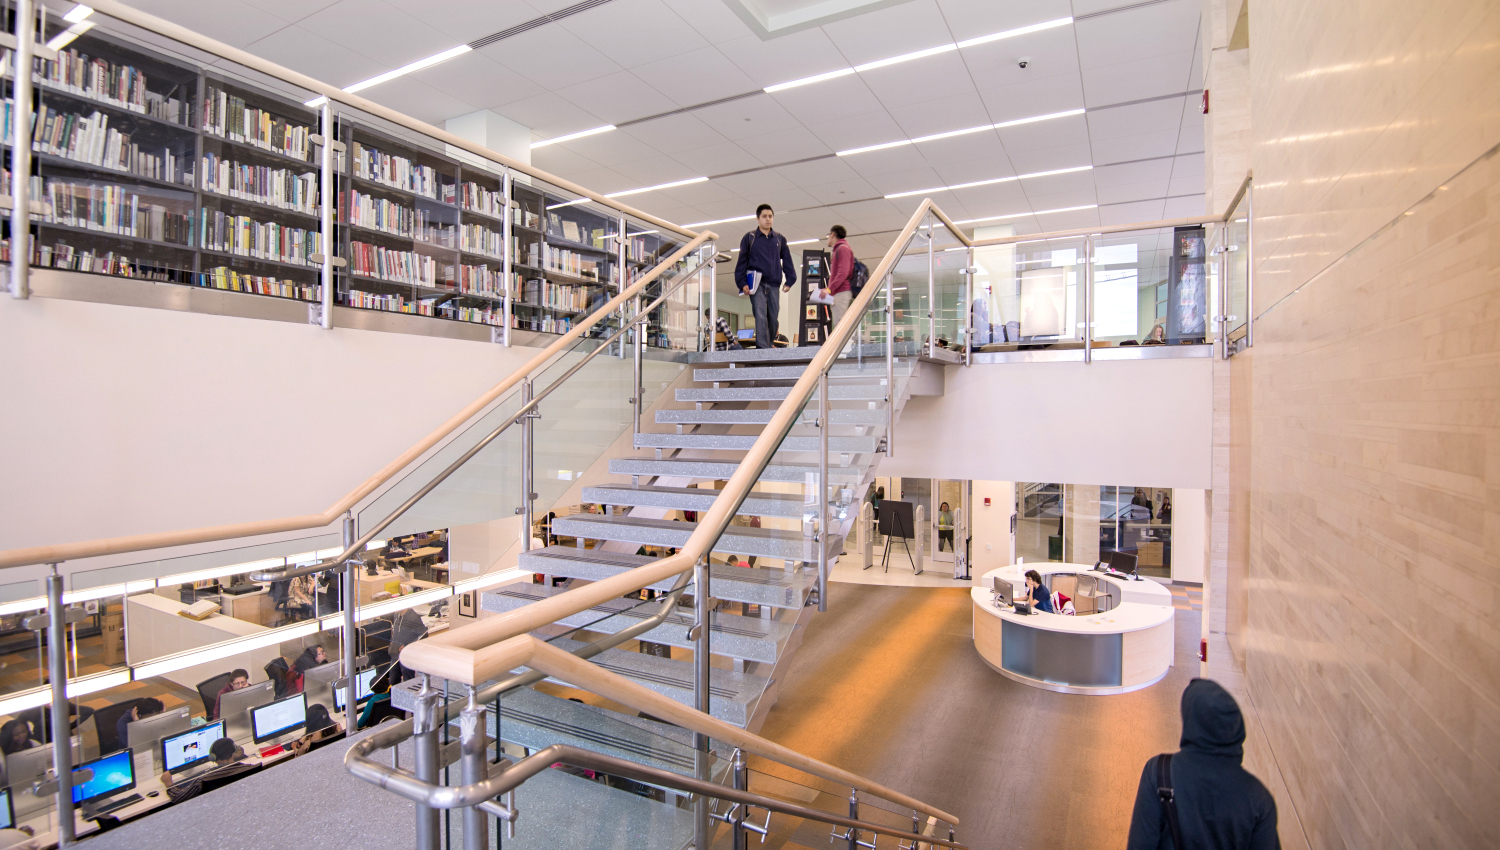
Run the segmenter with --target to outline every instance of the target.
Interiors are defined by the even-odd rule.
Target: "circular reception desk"
[[[1135,581],[1094,572],[1087,565],[1056,563],[1033,563],[1006,566],[984,574],[972,590],[974,640],[979,655],[1002,675],[1031,686],[1060,692],[1097,695],[1124,693],[1144,688],[1162,679],[1174,662],[1174,610],[1169,589],[1148,579]],[[997,578],[1011,582],[1014,598],[1025,598],[1025,571],[1035,569],[1055,591],[1061,582],[1081,585],[1076,602],[1095,605],[1099,613],[1072,615],[1038,613],[1019,615],[993,601],[993,581]]]

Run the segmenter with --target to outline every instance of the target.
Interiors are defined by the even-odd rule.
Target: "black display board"
[[[1166,340],[1171,343],[1193,343],[1205,341],[1207,334],[1207,277],[1205,231],[1203,227],[1179,227],[1174,229],[1173,252],[1170,264],[1167,325],[1165,329]]]
[[[914,504],[909,502],[886,499],[881,501],[878,514],[878,530],[880,534],[903,539],[915,539]]]
[[[803,249],[801,262],[798,335],[797,346],[819,345],[824,340],[829,329],[830,312],[827,306],[814,303],[810,297],[828,284],[828,257],[822,249]]]

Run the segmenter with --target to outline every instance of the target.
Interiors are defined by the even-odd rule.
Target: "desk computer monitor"
[[[272,740],[291,732],[299,732],[305,728],[307,723],[305,694],[299,693],[251,710],[250,714],[255,744],[261,744]]]
[[[220,711],[219,718],[226,722],[226,736],[238,741],[244,741],[251,737],[251,723],[248,712],[252,709],[270,703],[274,698],[274,683],[268,680],[236,691],[229,692],[220,697]]]
[[[147,757],[155,752],[161,738],[191,729],[190,706],[181,706],[176,708],[168,709],[156,715],[131,722],[127,726],[127,740],[121,742],[121,746],[127,746],[137,753]]]
[[[1013,605],[1013,586],[1009,580],[1000,577],[996,577],[992,579],[994,591],[1003,605],[1008,606]]]
[[[356,673],[355,682],[356,706],[373,694],[372,686],[381,671],[379,667],[372,667]],[[344,711],[345,689],[336,687],[332,693],[336,711]]]
[[[317,704],[331,705],[333,700],[334,683],[342,676],[342,661],[331,661],[305,671],[303,691],[308,697],[308,705]]]
[[[72,790],[73,803],[77,804],[90,803],[135,787],[135,777],[131,749],[126,749],[79,765],[73,769],[75,780]],[[86,781],[77,781],[78,772],[88,769],[93,770],[93,777]]]
[[[211,757],[210,750],[212,743],[224,737],[225,723],[221,720],[162,738],[160,744],[163,769],[169,772],[176,772],[204,762]]]
[[[1128,574],[1135,574],[1137,570],[1137,563],[1138,559],[1136,555],[1118,551],[1110,552],[1110,565],[1111,569],[1117,572]]]
[[[14,811],[12,804],[11,792],[8,788],[0,791],[0,829],[10,829],[15,827],[16,823]]]

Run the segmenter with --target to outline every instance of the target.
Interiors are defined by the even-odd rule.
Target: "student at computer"
[[[12,754],[39,746],[39,742],[33,739],[30,725],[23,719],[12,719],[0,726],[0,752],[7,756]]]
[[[322,645],[314,645],[306,648],[294,663],[293,669],[300,674],[305,674],[308,670],[326,663],[328,659],[326,651]]]
[[[128,740],[128,725],[132,722],[161,713],[165,708],[163,703],[158,699],[150,697],[146,697],[136,701],[134,705],[117,719],[117,738],[120,747],[124,747]]]
[[[216,788],[228,781],[257,770],[259,766],[243,762],[244,754],[231,738],[219,738],[209,747],[213,765],[208,771],[199,774],[186,782],[177,785],[171,772],[164,772],[159,778],[173,804],[178,803],[196,796],[204,791],[206,786]]]
[[[308,707],[306,715],[308,733],[288,746],[295,756],[303,755],[343,735],[343,727],[331,718],[326,706],[319,704],[314,704]]]
[[[1042,582],[1041,575],[1035,570],[1028,570],[1025,575],[1027,594],[1035,610],[1041,612],[1056,613],[1051,601],[1049,592]]]
[[[212,711],[207,719],[211,722],[218,719],[220,711],[220,700],[222,696],[232,691],[242,689],[249,686],[249,673],[243,669],[234,669],[231,674],[231,681],[216,694]]]

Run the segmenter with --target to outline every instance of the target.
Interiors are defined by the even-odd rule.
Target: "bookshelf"
[[[336,269],[334,302],[347,308],[395,312],[546,333],[563,333],[681,243],[639,226],[621,246],[621,214],[521,174],[509,187],[502,167],[454,157],[436,140],[391,131],[375,120],[336,108],[334,135],[345,147],[335,158],[332,246],[326,245],[321,225],[321,150],[312,140],[320,131],[319,111],[239,78],[220,67],[197,64],[97,27],[73,40],[54,61],[36,60],[33,70],[34,97],[32,198],[43,204],[32,216],[34,266],[195,286],[308,302],[321,302],[322,269],[313,257],[331,252],[349,263]],[[665,310],[650,336],[670,344]],[[10,180],[8,136],[0,144],[7,164],[0,181]],[[11,259],[7,219],[0,261]],[[54,21],[45,37],[63,28]]]

